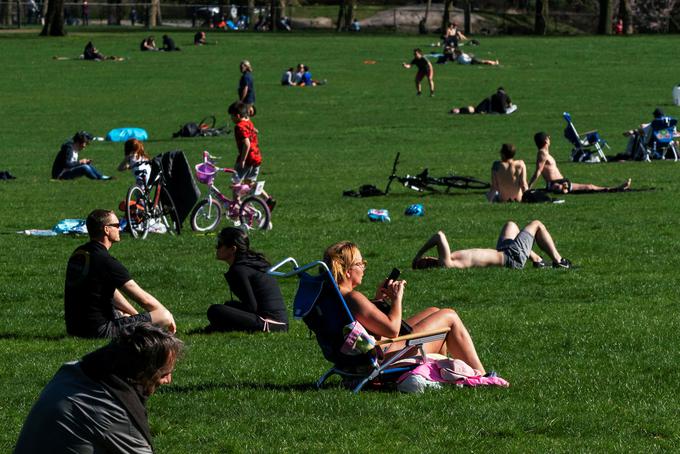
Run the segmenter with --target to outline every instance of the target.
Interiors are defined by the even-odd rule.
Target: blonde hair
[[[136,139],[128,139],[124,145],[124,153],[126,157],[132,155],[137,159],[141,159],[148,160],[150,159],[144,150],[144,146],[142,142]]]
[[[355,243],[348,241],[343,241],[332,245],[327,248],[324,254],[324,261],[329,268],[335,280],[339,283],[343,282],[345,279],[345,274],[354,263],[356,263],[358,255],[360,254],[358,247]]]

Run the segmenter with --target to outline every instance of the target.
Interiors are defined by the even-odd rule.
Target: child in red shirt
[[[235,125],[234,130],[234,135],[238,151],[238,155],[235,166],[234,182],[251,183],[257,180],[262,159],[261,153],[258,144],[258,131],[250,119],[248,105],[241,102],[234,102],[229,107],[228,112]],[[271,211],[277,202],[263,190],[263,194],[266,198],[266,203]]]

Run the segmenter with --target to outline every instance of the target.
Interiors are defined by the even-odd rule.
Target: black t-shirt
[[[500,113],[504,114],[511,103],[509,96],[503,91],[499,91],[491,96],[491,112]]]
[[[98,337],[98,328],[114,318],[113,294],[116,289],[121,287],[131,279],[127,270],[119,261],[112,257],[101,243],[95,241],[91,241],[75,249],[67,264],[65,284],[65,318],[67,332],[72,335],[87,337]]]
[[[52,170],[51,174],[53,179],[57,179],[65,168],[67,167],[67,161],[69,157],[73,154],[73,145],[74,145],[72,141],[66,141],[62,146],[53,163]]]
[[[411,65],[413,65],[417,66],[419,72],[423,72],[425,73],[429,72],[429,69],[428,60],[424,57],[420,58],[415,58],[411,61]]]
[[[243,257],[238,259],[229,269],[225,277],[232,293],[240,300],[240,304],[229,304],[245,311],[251,312],[263,317],[286,323],[288,322],[287,313],[278,282],[274,277],[266,273],[267,263],[256,258]]]

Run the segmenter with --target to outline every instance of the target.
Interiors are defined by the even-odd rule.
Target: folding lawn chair
[[[326,264],[321,261],[315,261],[300,267],[293,258],[288,258],[270,268],[269,274],[279,277],[299,276],[299,283],[294,302],[294,315],[296,319],[302,319],[315,336],[325,358],[334,365],[315,382],[318,389],[331,376],[337,374],[346,382],[356,383],[352,392],[357,393],[368,383],[384,383],[396,378],[427,360],[423,347],[426,343],[445,339],[450,328],[444,328],[436,330],[380,340],[374,346],[364,353],[346,353],[344,347],[349,329],[355,325],[355,321],[335,281]],[[381,346],[404,340],[406,344],[403,349],[390,353],[384,359]],[[418,360],[405,365],[396,362],[417,351],[421,354]],[[286,273],[277,270],[287,263],[292,263],[293,270]],[[321,272],[317,275],[310,275],[306,271],[317,266]]]
[[[567,123],[564,133],[565,138],[572,144],[573,148],[571,153],[573,161],[580,162],[589,162],[594,152],[596,152],[600,162],[606,162],[607,160],[602,148],[603,145],[610,148],[606,141],[600,137],[599,133],[595,130],[579,135],[572,121],[571,116],[568,112],[564,112],[563,116]]]
[[[646,151],[645,160],[650,160],[650,156],[655,159],[665,159],[670,152],[674,161],[678,161],[678,155],[674,140],[676,133],[677,119],[664,116],[653,120],[649,128],[649,136],[646,142]]]

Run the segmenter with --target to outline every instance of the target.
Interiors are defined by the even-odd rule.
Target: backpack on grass
[[[215,116],[210,115],[204,118],[198,123],[190,122],[183,125],[180,128],[177,132],[173,133],[173,138],[180,137],[208,137],[217,136],[230,133],[230,131],[227,125],[219,128],[215,128],[216,120]]]

